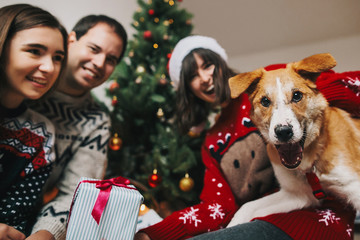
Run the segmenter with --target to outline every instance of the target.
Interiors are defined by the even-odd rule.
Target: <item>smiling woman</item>
[[[36,27],[17,32],[5,47],[6,50],[4,54],[5,62],[5,72],[7,79],[6,91],[2,92],[1,99],[2,105],[9,108],[16,108],[25,99],[38,99],[48,91],[54,84],[60,73],[65,54],[63,45],[61,40],[63,35],[56,29],[48,27]]]
[[[198,54],[194,52],[193,56],[195,60],[197,68],[191,81],[189,85],[194,95],[206,102],[213,103],[215,102],[216,98],[215,92],[214,90],[213,73],[214,75],[215,65],[212,63],[208,63],[203,60]]]
[[[211,110],[220,105],[228,103],[230,96],[230,92],[227,83],[227,79],[235,75],[235,72],[226,64],[227,56],[224,50],[214,39],[202,36],[191,36],[180,41],[177,46],[177,51],[173,51],[169,64],[171,78],[177,91],[176,101],[177,101],[176,111],[177,121],[179,128],[183,133],[187,133],[192,126],[198,125],[206,120]]]
[[[40,202],[42,188],[48,177],[55,159],[53,150],[55,130],[52,124],[48,119],[26,107],[24,100],[29,99],[39,99],[52,88],[64,70],[67,56],[67,31],[52,14],[37,7],[25,4],[16,4],[0,8],[0,153],[0,239],[24,239],[30,227],[29,220]],[[42,239],[41,236],[50,236],[48,232],[38,232],[35,239]]]
[[[64,27],[49,13],[41,9],[24,4],[17,4],[4,7],[0,9],[1,14],[0,17],[1,22],[0,29],[0,61],[2,66],[0,74],[0,102],[2,106],[10,108],[15,108],[19,106],[24,99],[38,99],[48,91],[54,84],[65,68],[67,48],[67,33]],[[44,12],[47,14],[40,15]]]

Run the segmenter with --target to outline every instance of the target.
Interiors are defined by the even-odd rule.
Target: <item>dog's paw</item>
[[[248,222],[252,219],[253,219],[253,214],[255,210],[256,209],[253,209],[251,205],[247,203],[248,204],[244,204],[235,214],[230,222],[227,226],[227,228],[240,224]]]

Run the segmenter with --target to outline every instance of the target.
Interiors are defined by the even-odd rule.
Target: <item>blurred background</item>
[[[213,37],[226,49],[229,56],[230,65],[240,71],[249,71],[255,68],[273,63],[294,61],[313,54],[323,52],[330,52],[338,61],[337,71],[359,70],[360,64],[358,58],[360,51],[360,0],[304,0],[300,1],[288,0],[256,0],[252,1],[246,0],[183,0],[178,4],[194,15],[192,22],[194,26],[193,34],[201,34]],[[64,0],[60,1],[50,0],[0,0],[0,6],[20,2],[25,2],[45,8],[58,17],[69,30],[80,17],[92,13],[101,13],[109,15],[117,19],[124,25],[130,36],[135,31],[131,26],[133,13],[139,8],[136,0]]]

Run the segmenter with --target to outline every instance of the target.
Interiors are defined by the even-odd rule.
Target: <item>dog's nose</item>
[[[286,142],[290,140],[293,135],[293,131],[291,126],[287,125],[279,125],[275,127],[275,133],[279,141],[284,142]]]

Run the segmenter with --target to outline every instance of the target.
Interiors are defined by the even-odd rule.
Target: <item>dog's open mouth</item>
[[[303,131],[303,135],[302,139],[298,142],[296,143],[286,143],[280,144],[275,146],[279,154],[282,164],[289,169],[294,169],[299,166],[302,160],[303,156],[303,151],[305,143],[307,132],[305,128]]]
[[[290,169],[293,169],[300,165],[302,159],[302,155],[303,149],[302,145],[299,141],[298,143],[290,143],[278,145],[276,145],[280,158],[281,161],[284,166]]]

